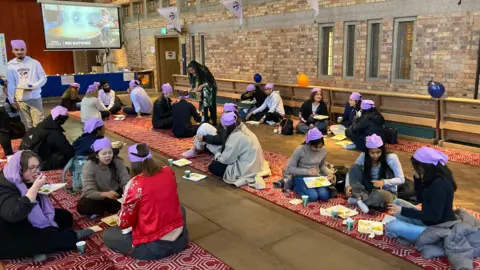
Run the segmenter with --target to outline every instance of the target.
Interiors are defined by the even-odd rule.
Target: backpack
[[[385,142],[388,144],[397,144],[398,142],[398,133],[397,129],[390,127],[385,126],[384,128],[385,132]]]
[[[11,129],[11,139],[19,139],[23,138],[26,133],[26,129],[24,125],[21,121],[19,116],[15,116],[17,117],[10,117],[9,120],[10,125]]]
[[[344,193],[345,189],[347,172],[348,174],[349,170],[349,167],[345,166],[333,166],[333,170],[334,168],[336,170],[335,174],[336,178],[335,189],[340,193]]]
[[[283,119],[280,124],[281,128],[281,134],[284,135],[293,135],[294,133],[293,120],[289,119]]]
[[[62,173],[62,183],[66,183],[66,172],[69,170],[72,176],[72,188],[74,191],[77,190],[81,190],[82,188],[82,171],[83,167],[87,160],[87,156],[74,156],[74,157],[70,159],[64,168],[63,172]]]
[[[41,147],[47,136],[47,133],[43,131],[43,130],[39,132],[37,128],[30,128],[25,134],[19,147],[20,150],[30,150],[38,154],[39,154],[40,147]]]

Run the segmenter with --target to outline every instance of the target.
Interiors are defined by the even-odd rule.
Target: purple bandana
[[[105,148],[112,147],[110,140],[107,138],[101,138],[103,139],[98,139],[93,143],[91,147],[94,152],[97,152]]]
[[[129,86],[131,87],[135,87],[140,85],[140,82],[137,80],[132,80],[129,82]]]
[[[102,120],[98,118],[92,118],[88,120],[87,120],[84,125],[83,132],[86,133],[91,133],[96,129],[100,127],[104,126],[104,124]]]
[[[369,149],[374,149],[379,148],[384,145],[383,141],[381,137],[375,134],[366,137],[366,147]]]
[[[251,92],[256,90],[256,88],[254,84],[249,84],[246,89],[247,92]]]
[[[234,112],[230,112],[222,115],[221,120],[221,124],[224,126],[230,126],[235,124],[236,123],[237,117]]]
[[[93,84],[89,86],[86,92],[87,93],[88,93],[98,90],[98,85],[94,84]]]
[[[350,95],[349,99],[357,101],[361,100],[362,97],[360,93],[356,92],[354,92]]]
[[[137,144],[130,146],[128,149],[128,154],[130,162],[142,162],[153,157],[151,151],[149,151],[148,155],[145,157],[140,157],[134,154],[138,154],[138,152],[137,148],[138,144]]]
[[[26,43],[22,40],[12,40],[11,43],[12,49],[26,49]]]
[[[313,93],[318,92],[323,90],[320,88],[314,88],[310,91]]]
[[[56,120],[58,116],[62,115],[63,116],[67,116],[68,114],[68,110],[65,108],[61,106],[55,106],[51,111],[51,115],[54,121],[55,120]]]
[[[231,103],[225,103],[224,106],[224,111],[227,112],[234,112],[238,111],[238,107],[235,104]]]
[[[168,94],[173,92],[173,90],[172,86],[168,83],[162,85],[162,90],[163,94]]]
[[[265,89],[269,89],[273,90],[274,89],[274,85],[275,84],[269,83],[265,85]]]
[[[374,101],[370,100],[363,100],[361,104],[361,109],[364,110],[368,110],[376,106],[374,106]]]
[[[71,87],[80,88],[80,84],[76,83],[71,83],[70,85]]]
[[[447,155],[435,149],[428,147],[424,146],[420,148],[413,154],[413,158],[420,162],[428,164],[438,165],[438,163],[445,165],[448,161],[449,159]]]
[[[322,138],[323,138],[323,136],[322,132],[317,129],[319,128],[313,128],[309,130],[306,135],[305,142],[308,143],[311,141],[318,140]]]

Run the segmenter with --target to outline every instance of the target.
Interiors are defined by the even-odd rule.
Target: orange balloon
[[[304,74],[303,73],[301,74],[297,77],[297,84],[300,86],[304,87],[308,86],[309,82],[309,81],[308,77]]]

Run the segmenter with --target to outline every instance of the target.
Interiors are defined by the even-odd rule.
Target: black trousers
[[[209,172],[218,177],[224,178],[223,177],[224,175],[228,165],[222,163],[217,161],[213,161],[209,166],[208,168]]]
[[[349,128],[347,128],[345,132],[346,137],[352,141],[355,145],[357,150],[364,151],[366,150],[366,138],[365,136],[361,136],[353,132],[351,127]]]
[[[171,116],[163,119],[159,119],[156,121],[154,122],[152,119],[152,125],[154,129],[171,129],[173,125],[173,119]]]
[[[193,125],[189,128],[187,128],[182,131],[184,132],[176,132],[172,130],[173,134],[174,132],[175,137],[180,138],[190,138],[196,135],[196,133],[200,125]]]
[[[78,201],[77,208],[77,212],[82,215],[90,216],[95,214],[96,215],[104,215],[106,212],[110,214],[115,214],[119,212],[121,208],[121,203],[116,200],[108,199],[106,198],[102,200],[94,200],[83,197]]]
[[[55,222],[58,224],[59,228],[49,227],[42,229],[31,226],[27,227],[23,226],[14,230],[12,233],[4,234],[0,242],[0,259],[13,259],[25,257],[31,257],[38,254],[46,254],[71,250],[76,248],[76,242],[78,241],[76,232],[72,230],[73,222],[73,217],[71,213],[63,209],[55,209]]]
[[[47,158],[43,158],[42,169],[46,171],[46,170],[50,170],[63,169],[68,162],[72,157],[73,156],[67,156],[63,153],[53,153]]]
[[[272,121],[276,123],[278,123],[282,121],[283,120],[283,116],[277,112],[272,112],[274,113],[267,112],[266,114],[265,121]]]
[[[11,142],[11,128],[10,121],[8,113],[4,107],[2,107],[4,106],[0,107],[0,143],[4,151],[7,156],[12,155],[13,155],[13,152]]]
[[[208,123],[210,120],[211,119],[212,120],[212,124],[213,126],[217,126],[217,116],[216,99],[216,95],[215,91],[212,95],[212,106],[206,107],[204,105],[203,109],[203,112],[204,122]],[[210,116],[209,114],[210,111]]]
[[[117,95],[116,97],[115,95],[115,99],[114,106],[109,110],[111,114],[115,114],[119,112],[122,108],[123,104]]]

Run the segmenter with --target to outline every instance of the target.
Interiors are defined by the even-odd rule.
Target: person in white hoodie
[[[267,96],[265,100],[261,106],[249,113],[246,117],[247,122],[251,117],[253,121],[258,121],[261,123],[266,123],[272,125],[281,122],[285,115],[285,112],[282,99],[278,91],[273,91],[274,85],[270,83],[265,85],[264,92]],[[264,110],[268,108],[268,112],[265,113]]]
[[[129,92],[132,103],[132,108],[123,108],[123,112],[128,115],[137,115],[137,118],[141,118],[143,114],[151,114],[153,109],[153,104],[145,90],[140,86],[140,82],[137,80],[132,80],[129,84],[129,88],[128,92]]]
[[[26,43],[22,40],[11,40],[12,50],[16,57],[8,63],[8,71],[7,75],[8,87],[8,96],[10,103],[14,108],[19,110],[21,118],[27,130],[36,126],[43,121],[44,117],[43,107],[41,95],[42,87],[46,84],[47,78],[44,70],[42,66],[38,61],[26,56]]]

